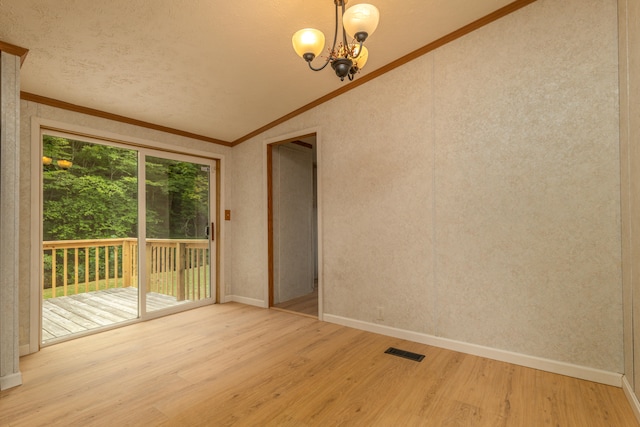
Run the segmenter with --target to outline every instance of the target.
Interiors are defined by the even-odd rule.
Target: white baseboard
[[[264,308],[266,308],[265,301],[256,299],[239,296],[233,295],[227,295],[225,299],[225,302],[235,302],[248,305]]]
[[[488,347],[453,340],[420,333],[362,321],[351,319],[329,314],[324,314],[323,319],[324,321],[396,338],[403,339],[459,352],[514,364],[540,370],[618,387],[622,387],[622,374],[572,364]]]
[[[640,422],[640,403],[631,386],[627,380],[626,376],[622,376],[622,388],[633,411],[638,421]]]
[[[0,390],[4,390],[18,386],[22,385],[22,376],[20,372],[0,377]]]

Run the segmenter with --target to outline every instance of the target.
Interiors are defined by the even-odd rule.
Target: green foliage
[[[67,170],[60,169],[54,164],[45,167],[43,174],[43,225],[44,240],[67,240],[133,237],[137,236],[137,155],[135,151],[65,139],[57,137],[44,136],[44,155],[73,161],[73,166]]]
[[[206,228],[208,224],[209,187],[208,172],[200,169],[200,165],[153,157],[147,159],[146,168],[147,177],[146,188],[146,203],[148,212],[147,219],[147,236],[154,238],[206,238]]]
[[[45,135],[43,139],[43,155],[54,159],[51,165],[43,165],[43,241],[118,238],[135,238],[138,234],[138,151]],[[145,164],[146,178],[146,226],[148,238],[205,238],[205,229],[209,221],[209,171],[196,164],[152,157],[148,157]],[[44,260],[45,277],[50,277],[53,254],[45,255]],[[70,160],[74,164],[65,171],[55,164],[58,159]],[[94,265],[95,251],[90,251],[90,264]],[[63,262],[57,253],[56,263]],[[64,278],[57,277],[58,282]]]
[[[73,161],[73,166],[67,170],[60,169],[55,164],[44,166],[43,181],[43,200],[44,240],[69,240],[137,237],[138,183],[137,175],[138,153],[134,150],[108,146],[44,135],[44,155],[56,159],[65,159]],[[204,238],[208,223],[209,187],[208,171],[193,163],[150,157],[146,161],[146,212],[147,238]]]

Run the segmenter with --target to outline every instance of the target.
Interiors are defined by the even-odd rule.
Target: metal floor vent
[[[393,347],[389,347],[384,353],[389,354],[409,359],[414,361],[419,362],[423,360],[425,356],[424,355],[402,350]]]

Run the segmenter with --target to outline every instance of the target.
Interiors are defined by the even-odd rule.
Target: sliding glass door
[[[146,243],[145,248],[146,272],[145,284],[146,300],[146,311],[150,312],[162,309],[168,306],[209,299],[212,295],[211,286],[211,255],[212,243],[215,231],[211,216],[212,165],[201,161],[196,162],[152,156],[145,156]]]
[[[42,257],[41,273],[42,343],[47,344],[115,325],[172,312],[212,302],[215,294],[215,226],[211,218],[215,218],[215,164],[213,160],[173,154],[85,138],[80,139],[52,131],[42,135]]]

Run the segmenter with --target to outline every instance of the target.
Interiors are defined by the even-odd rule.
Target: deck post
[[[123,287],[131,287],[131,265],[132,261],[131,252],[131,245],[128,239],[124,239],[122,243],[122,259],[123,281]]]
[[[152,265],[151,267],[152,261],[152,243],[147,241],[145,251],[146,255],[145,278],[145,292],[147,293],[151,292],[151,277]]]
[[[177,284],[176,297],[177,301],[181,301],[185,300],[185,259],[186,255],[185,250],[185,243],[178,242],[176,245],[176,256],[175,263],[176,261],[177,280]]]
[[[55,249],[52,249],[51,268],[52,273],[51,280],[51,292],[52,297],[56,297],[57,295],[56,291],[57,281],[57,249],[53,248]]]

